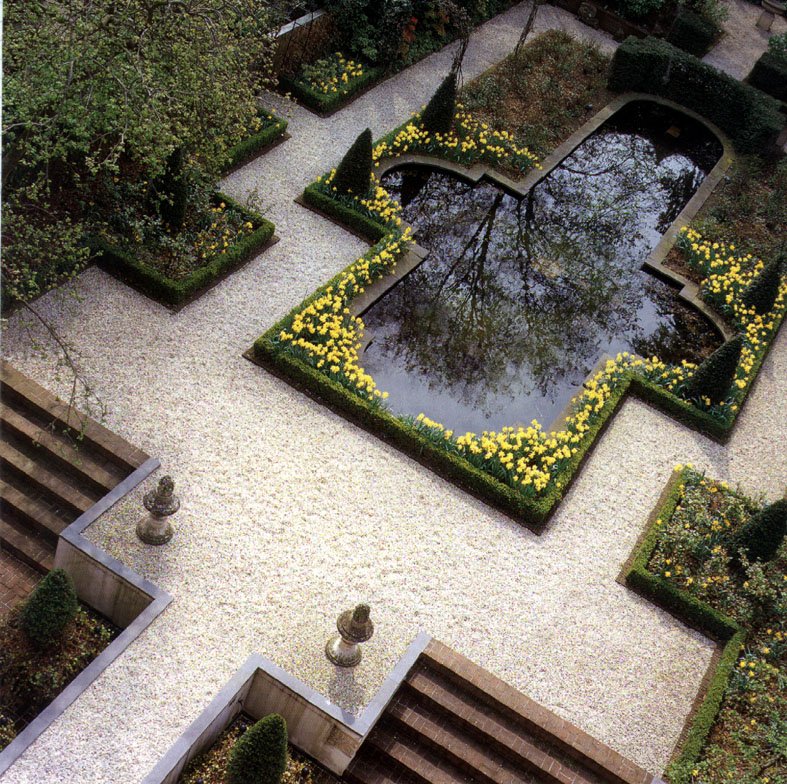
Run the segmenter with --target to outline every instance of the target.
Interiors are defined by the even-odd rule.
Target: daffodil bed
[[[307,188],[304,200],[378,241],[371,250],[311,296],[256,341],[251,356],[303,386],[408,453],[537,530],[544,526],[596,439],[629,390],[664,409],[686,423],[722,441],[727,437],[784,315],[787,295],[787,279],[782,282],[780,294],[772,312],[763,318],[741,304],[741,295],[763,264],[750,256],[736,257],[733,247],[708,243],[686,228],[679,243],[691,265],[706,277],[702,295],[746,335],[745,346],[732,392],[721,404],[709,405],[707,400],[685,400],[680,396],[695,367],[688,363],[673,367],[656,358],[642,358],[624,353],[611,360],[584,384],[561,428],[547,433],[535,419],[529,427],[504,427],[498,432],[455,434],[423,414],[416,417],[397,417],[384,407],[385,394],[358,363],[364,324],[351,310],[352,299],[372,283],[392,272],[411,240],[409,229],[402,225],[398,207],[376,179],[366,197],[338,196],[332,189],[332,171]],[[409,152],[422,152],[467,164],[478,162],[517,168],[522,172],[537,164],[528,150],[516,147],[509,133],[493,131],[459,108],[453,132],[431,138],[415,117],[377,143],[372,153],[375,163]]]
[[[311,64],[304,64],[298,74],[292,77],[281,76],[279,80],[280,88],[290,94],[310,109],[323,114],[327,114],[336,110],[350,98],[380,79],[384,72],[383,68],[369,65],[347,58],[340,52],[335,52]]]
[[[171,307],[182,306],[214,284],[222,277],[249,260],[273,238],[274,225],[263,217],[246,209],[223,194],[216,194],[213,209],[215,218],[210,227],[201,232],[193,240],[193,255],[200,263],[185,275],[177,277],[170,275],[128,251],[120,248],[108,239],[99,237],[91,239],[91,246],[101,267],[146,295]]]
[[[670,784],[716,784],[733,781],[737,784],[786,784],[787,770],[783,741],[787,727],[787,700],[783,686],[787,676],[787,555],[784,543],[773,561],[751,564],[744,560],[741,571],[731,565],[732,536],[760,505],[723,483],[710,480],[690,466],[678,467],[652,517],[650,526],[626,576],[627,583],[692,625],[725,644],[703,698],[690,723],[680,751],[666,770]]]
[[[228,151],[225,169],[227,171],[246,163],[261,153],[284,135],[288,126],[287,120],[268,110],[261,110],[252,121],[247,129],[247,135]]]

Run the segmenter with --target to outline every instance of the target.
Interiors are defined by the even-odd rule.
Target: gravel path
[[[169,608],[36,743],[3,778],[4,784],[138,783],[252,651],[258,651],[347,709],[366,704],[418,630],[427,631],[652,771],[663,769],[712,654],[712,644],[614,582],[676,462],[692,461],[712,474],[774,497],[783,492],[787,427],[779,402],[787,399],[787,335],[781,334],[728,447],[720,447],[634,400],[620,411],[543,537],[535,536],[240,357],[255,338],[317,286],[361,254],[364,244],[291,201],[303,185],[330,166],[366,124],[378,135],[416,110],[445,74],[451,54],[443,51],[381,85],[327,121],[295,108],[291,120],[292,139],[228,179],[227,191],[241,197],[256,187],[263,193],[282,242],[175,316],[95,268],[79,277],[80,304],[51,294],[38,303],[81,352],[83,366],[109,408],[107,425],[160,460],[175,477],[182,500],[175,539],[163,549],[146,548],[134,536],[141,495],[155,483],[155,477],[88,529],[90,539],[175,596]],[[355,675],[334,670],[322,653],[338,613],[360,600],[370,601],[377,630]],[[518,7],[475,33],[464,75],[476,74],[512,49],[528,8]],[[3,353],[21,370],[60,395],[67,391],[50,358],[34,356],[19,319],[14,318],[5,339]],[[548,5],[539,12],[538,28],[562,27],[586,36],[597,34]]]

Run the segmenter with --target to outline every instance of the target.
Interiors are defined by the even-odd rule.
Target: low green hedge
[[[717,125],[730,136],[736,148],[743,152],[759,152],[774,142],[785,122],[777,101],[762,92],[733,78],[664,41],[650,37],[643,39],[628,37],[618,48],[613,56],[608,85],[614,91],[635,91],[655,94],[675,101],[701,114]]]
[[[149,265],[137,259],[132,255],[101,238],[92,238],[89,243],[99,266],[148,296],[171,307],[179,306],[210,285],[220,277],[245,263],[273,237],[274,225],[263,217],[244,209],[239,204],[223,194],[217,194],[216,199],[239,211],[258,227],[230,248],[226,254],[218,255],[183,280],[173,280]]]
[[[780,101],[787,102],[787,60],[777,56],[766,50],[756,62],[748,78],[748,82],[754,87],[767,93]]]
[[[279,76],[279,88],[289,93],[308,108],[320,114],[327,115],[337,110],[347,102],[350,98],[379,80],[386,73],[382,67],[366,66],[363,75],[352,80],[347,87],[338,92],[327,94],[314,89],[306,82],[295,77]]]
[[[666,39],[671,44],[697,57],[701,57],[710,49],[720,32],[716,25],[688,9],[680,8],[674,20]]]
[[[316,183],[312,183],[303,191],[302,198],[304,203],[322,212],[331,218],[347,226],[372,242],[378,242],[388,231],[385,225],[343,204],[321,192]]]
[[[692,719],[679,753],[667,767],[666,774],[671,784],[690,784],[692,777],[691,771],[702,751],[719,710],[728,682],[746,638],[746,631],[732,619],[685,591],[679,589],[663,578],[649,571],[647,565],[655,548],[661,522],[671,517],[680,499],[686,469],[674,474],[651,518],[649,527],[625,576],[626,584],[648,599],[668,610],[685,623],[723,643],[724,647],[701,704]]]
[[[288,126],[287,119],[273,116],[272,121],[266,125],[258,132],[242,140],[228,151],[227,160],[223,167],[226,172],[249,161],[258,155],[266,148],[284,135]],[[271,115],[263,112],[260,116],[263,121]]]

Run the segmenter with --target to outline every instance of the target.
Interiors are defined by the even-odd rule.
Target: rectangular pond
[[[474,184],[437,169],[407,165],[384,174],[383,185],[403,205],[403,219],[413,227],[417,241],[430,252],[425,260],[363,313],[366,337],[360,364],[390,396],[388,402],[394,413],[414,416],[422,412],[460,435],[538,421],[547,426],[565,407],[603,355],[627,351],[672,362],[699,361],[721,343],[721,336],[708,319],[681,299],[673,286],[642,269],[642,264],[721,156],[721,142],[701,123],[668,107],[650,101],[633,101],[625,105],[522,197],[506,192],[488,179]]]

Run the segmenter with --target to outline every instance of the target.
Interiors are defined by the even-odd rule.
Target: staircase
[[[0,540],[1,548],[43,574],[52,568],[55,549],[60,532],[147,460],[148,456],[88,417],[81,414],[3,361],[0,370]]]
[[[655,777],[439,642],[432,639],[343,776],[351,784],[583,784],[651,784]]]

